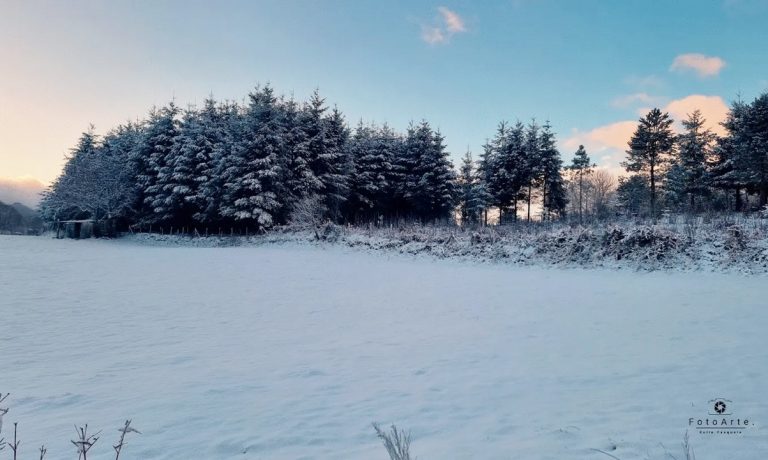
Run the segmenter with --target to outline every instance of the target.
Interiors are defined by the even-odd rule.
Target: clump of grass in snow
[[[411,438],[410,432],[406,432],[403,430],[398,430],[396,426],[392,424],[390,431],[382,430],[377,423],[373,423],[373,427],[377,434],[377,435],[384,445],[390,457],[390,460],[411,460],[410,453],[409,453]]]

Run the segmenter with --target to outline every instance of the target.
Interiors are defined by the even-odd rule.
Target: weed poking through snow
[[[406,432],[403,430],[398,430],[396,426],[393,424],[389,432],[382,430],[377,423],[373,423],[372,425],[377,434],[377,435],[384,445],[390,457],[390,460],[411,460],[410,453],[409,453],[411,438],[410,432]]]
[[[128,433],[133,433],[142,434],[137,430],[129,425],[131,425],[131,420],[126,420],[123,428],[119,429],[120,434],[120,438],[117,444],[113,446],[116,454],[115,456],[115,460],[119,460],[120,454],[125,444],[125,438]]]

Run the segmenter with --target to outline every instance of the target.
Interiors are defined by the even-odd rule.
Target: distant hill
[[[0,233],[22,234],[37,233],[42,229],[42,221],[36,211],[20,203],[14,203],[10,205],[0,202]]]

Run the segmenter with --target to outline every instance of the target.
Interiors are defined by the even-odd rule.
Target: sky
[[[454,160],[469,150],[477,155],[500,121],[551,121],[566,163],[581,143],[585,145],[594,163],[618,173],[626,145],[639,117],[653,107],[663,108],[678,121],[698,107],[716,131],[731,102],[739,97],[749,101],[768,89],[768,30],[768,0],[693,0],[669,2],[582,0],[417,1],[345,0],[131,0],[0,0],[0,201],[10,193],[30,201],[38,189],[58,177],[67,152],[92,122],[100,135],[120,123],[145,117],[150,108],[174,100],[180,105],[199,104],[210,94],[219,99],[242,100],[255,85],[270,83],[278,92],[304,99],[317,87],[330,105],[338,105],[352,126],[362,119],[405,129],[410,121],[425,119],[441,130]]]

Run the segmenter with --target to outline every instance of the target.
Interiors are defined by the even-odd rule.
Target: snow
[[[148,246],[129,240],[76,241],[0,235],[0,392],[10,392],[2,437],[9,438],[8,427],[18,420],[24,459],[45,442],[50,460],[74,459],[74,423],[105,430],[88,459],[109,459],[125,418],[143,433],[129,435],[121,459],[386,459],[370,423],[394,424],[412,431],[412,453],[420,459],[609,459],[600,449],[622,460],[683,458],[680,444],[687,429],[698,459],[763,459],[768,452],[766,383],[768,376],[765,277],[717,273],[643,272],[521,267],[354,251],[337,246],[319,247],[292,244],[221,248]],[[706,417],[708,400],[719,396],[733,401],[734,413],[753,424],[741,435],[703,435],[688,427],[688,419]]]

